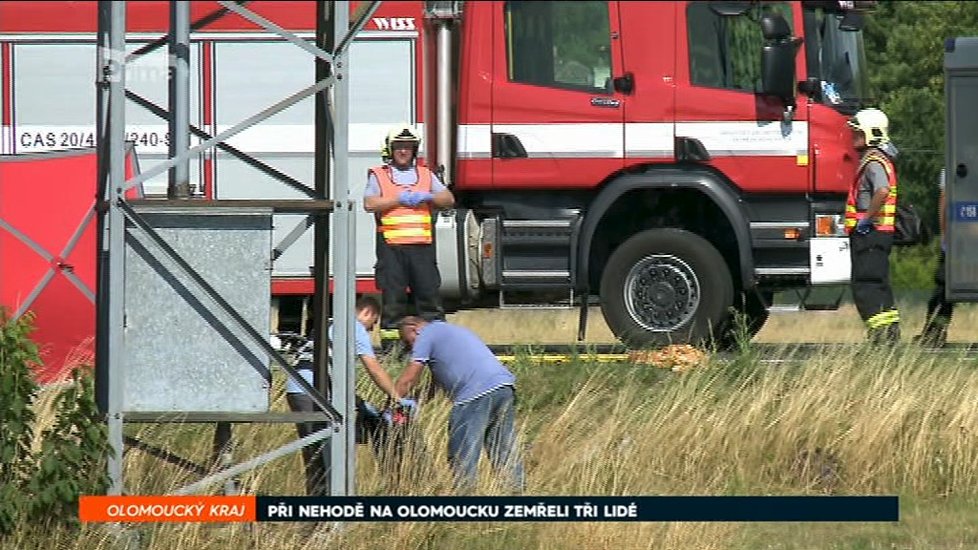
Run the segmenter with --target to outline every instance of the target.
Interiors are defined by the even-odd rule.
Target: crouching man
[[[464,492],[471,490],[476,483],[478,466],[484,445],[495,471],[505,473],[513,491],[521,492],[524,487],[524,469],[518,446],[515,424],[516,378],[495,356],[476,334],[465,328],[442,321],[429,322],[419,317],[409,316],[398,323],[401,340],[411,349],[411,361],[395,383],[396,394],[407,395],[414,388],[424,367],[429,367],[435,385],[446,392],[453,404],[449,419],[449,459],[455,475],[457,489]]]

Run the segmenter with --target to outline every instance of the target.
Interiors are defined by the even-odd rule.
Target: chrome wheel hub
[[[648,331],[665,332],[673,331],[689,321],[693,317],[700,300],[700,286],[695,273],[688,264],[679,258],[671,255],[649,255],[637,262],[626,275],[623,291],[627,310],[633,320]]]

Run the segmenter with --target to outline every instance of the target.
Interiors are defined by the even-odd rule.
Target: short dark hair
[[[398,321],[398,328],[403,329],[409,327],[414,327],[422,325],[428,322],[422,318],[417,316],[407,316]]]
[[[358,298],[355,305],[356,311],[359,312],[365,309],[369,309],[376,314],[381,314],[381,306],[379,301],[374,296],[365,295]]]

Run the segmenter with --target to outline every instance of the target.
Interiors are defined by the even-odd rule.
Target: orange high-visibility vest
[[[851,234],[858,221],[866,217],[866,213],[857,211],[857,199],[859,184],[866,168],[871,161],[877,161],[882,164],[887,175],[889,194],[874,222],[877,230],[891,233],[895,231],[895,219],[897,207],[897,180],[894,166],[891,160],[884,154],[875,150],[870,150],[863,158],[856,176],[855,181],[850,189],[847,200],[845,215],[845,229],[847,234]]]
[[[388,244],[396,245],[413,244],[432,244],[432,209],[430,203],[426,203],[413,207],[399,205],[379,216],[377,230]],[[381,197],[388,198],[397,198],[403,191],[430,192],[432,185],[432,175],[430,170],[423,166],[417,166],[418,181],[412,185],[398,185],[393,182],[388,164],[370,169],[377,179],[379,184]]]

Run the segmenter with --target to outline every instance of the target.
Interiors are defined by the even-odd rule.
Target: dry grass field
[[[220,526],[188,524],[134,526],[121,536],[101,525],[85,525],[81,531],[26,530],[0,544],[4,548],[28,549],[79,548],[105,550],[128,547],[151,550],[216,549],[480,549],[959,549],[978,548],[978,370],[972,362],[923,354],[911,346],[867,350],[854,347],[811,358],[801,365],[766,366],[750,355],[681,373],[641,365],[582,362],[541,366],[523,358],[513,365],[520,386],[519,421],[525,445],[529,495],[898,495],[901,499],[901,521],[892,524],[706,523],[357,523],[338,530],[324,524],[261,524]],[[394,488],[365,445],[358,448],[358,494],[451,495],[445,452],[448,403],[437,400],[424,404],[417,425],[427,450],[410,458],[404,484]],[[576,328],[576,312],[519,311],[498,313],[487,322],[482,311],[459,314],[452,320],[473,326],[490,342],[571,342]],[[855,312],[847,308],[837,312],[774,314],[756,342],[855,342],[863,334]],[[128,425],[128,434],[203,463],[211,452],[211,430],[193,425]],[[198,479],[193,475],[132,449],[126,459],[127,488],[135,494],[161,494]],[[288,456],[241,477],[240,486],[246,494],[301,495],[304,487],[299,455]],[[235,427],[237,459],[249,458],[294,439],[290,425],[246,425]],[[961,306],[952,331],[952,341],[975,341],[975,309]],[[922,307],[904,309],[905,341],[920,328]],[[491,473],[484,470],[479,492],[490,495],[502,492]],[[274,410],[285,410],[281,378],[276,378]],[[600,312],[594,311],[590,341],[600,342]],[[359,388],[368,399],[378,400],[370,383],[361,378]]]
[[[565,344],[576,341],[579,310],[537,310],[529,308],[525,310],[481,310],[460,312],[449,316],[449,320],[473,329],[490,344]],[[865,338],[865,330],[853,305],[844,303],[837,311],[774,312],[753,341],[759,343],[856,343]],[[978,342],[978,306],[971,304],[958,304],[949,334],[949,342]],[[918,299],[903,303],[898,299],[901,316],[902,339],[908,341],[920,330],[924,322],[925,306]],[[615,338],[604,322],[600,308],[593,307],[589,310],[586,343],[601,344],[616,343]]]

